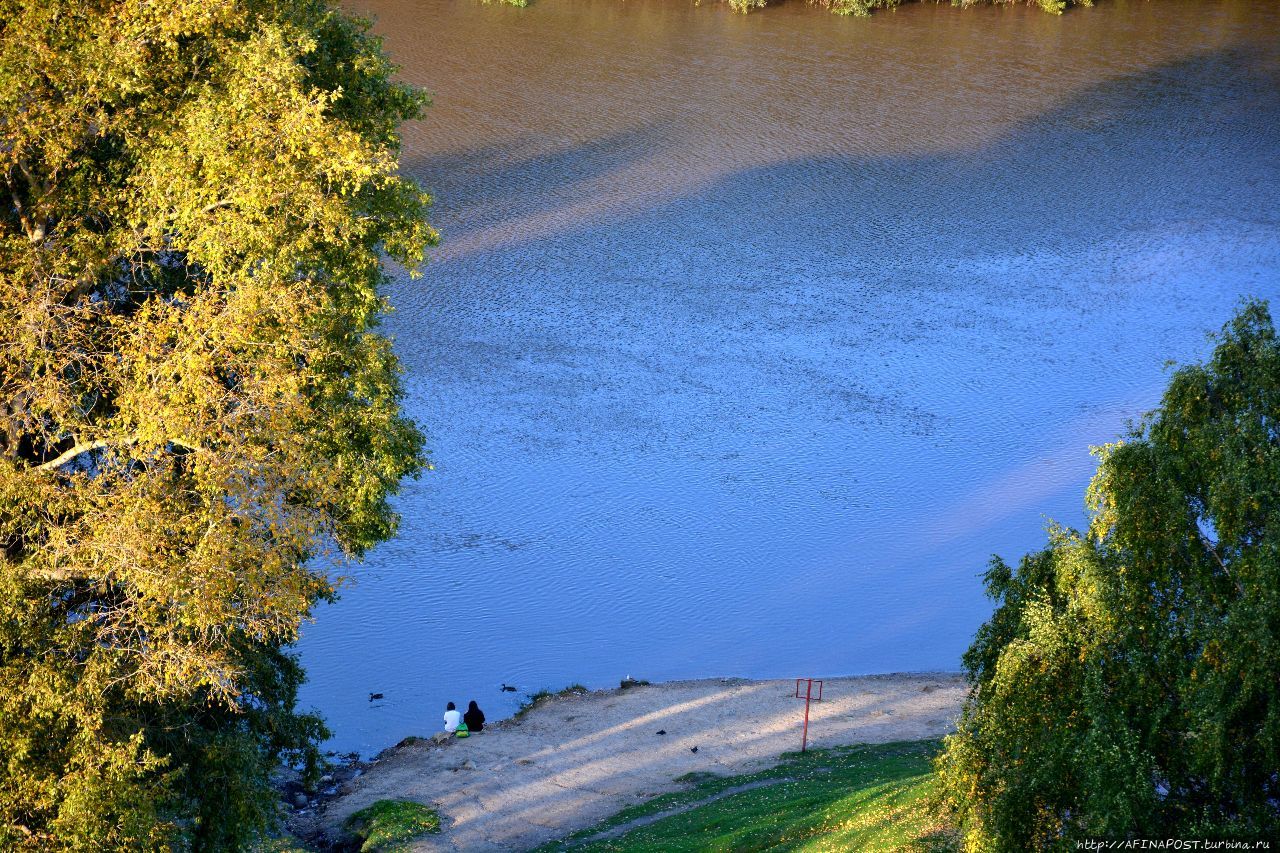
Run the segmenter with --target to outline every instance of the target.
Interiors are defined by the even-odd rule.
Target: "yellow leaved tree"
[[[275,813],[266,777],[279,760],[312,760],[323,724],[293,707],[301,671],[286,649],[314,604],[334,593],[323,554],[357,555],[396,529],[387,497],[421,466],[422,435],[400,414],[398,368],[387,339],[376,333],[386,256],[415,269],[436,236],[424,219],[428,196],[397,173],[398,127],[424,107],[423,95],[398,83],[366,24],[314,0],[0,0],[0,577],[0,848],[235,848],[253,838]]]

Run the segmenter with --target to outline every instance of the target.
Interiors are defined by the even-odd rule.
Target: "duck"
[[[503,683],[500,688],[500,692],[517,692],[517,688]]]
[[[370,692],[369,695],[369,701],[372,702],[376,700],[384,699],[384,694],[379,692],[378,693]]]

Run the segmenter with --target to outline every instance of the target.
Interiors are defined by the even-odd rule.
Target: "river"
[[[445,702],[477,699],[491,718],[511,713],[522,692],[567,685],[614,686],[620,678],[777,677],[952,669],[990,609],[979,578],[993,552],[1012,560],[1043,543],[1046,520],[1084,525],[1083,491],[1094,468],[1088,447],[1110,441],[1159,400],[1171,361],[1200,360],[1242,296],[1280,297],[1280,6],[1270,0],[1110,0],[1057,18],[1025,7],[967,9],[921,3],[863,19],[843,19],[794,1],[746,15],[681,0],[535,0],[526,10],[465,0],[352,0],[351,7],[372,17],[403,77],[434,94],[426,119],[406,128],[403,166],[436,196],[433,219],[444,239],[419,281],[398,274],[389,293],[396,310],[385,325],[405,366],[406,410],[425,427],[435,469],[403,489],[400,536],[372,551],[337,604],[320,608],[298,647],[310,676],[300,701],[328,717],[335,749],[373,752],[405,736],[438,731]]]

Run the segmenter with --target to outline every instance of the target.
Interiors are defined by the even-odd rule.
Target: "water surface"
[[[1042,543],[1045,519],[1083,525],[1082,491],[1094,467],[1087,447],[1111,440],[1160,397],[1170,360],[1200,359],[1242,295],[1280,296],[1280,8],[1267,0],[1108,2],[1058,18],[1031,10],[918,5],[850,21],[793,2],[745,16],[677,0],[538,0],[525,10],[455,0],[361,0],[407,80],[428,87],[436,104],[407,134],[403,165],[437,196],[434,219],[445,239],[422,280],[396,279],[388,328],[406,368],[407,409],[427,430],[435,470],[404,489],[402,535],[374,551],[338,604],[321,610],[300,647],[311,678],[301,697],[329,717],[337,748],[370,751],[439,728],[444,702],[477,699],[491,717],[510,712],[519,697],[497,687],[609,686],[625,675],[655,679],[727,675],[763,677],[952,669],[989,609],[978,578],[992,552],[1012,559]]]

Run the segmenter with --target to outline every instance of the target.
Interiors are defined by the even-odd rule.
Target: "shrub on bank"
[[[441,827],[439,815],[433,809],[414,801],[394,799],[378,801],[366,808],[351,815],[343,825],[359,840],[361,853],[386,853],[407,848],[409,842],[423,835],[440,832]]]
[[[1071,849],[1083,837],[1280,838],[1280,540],[1280,345],[1265,304],[1253,302],[1227,325],[1209,362],[1177,370],[1161,403],[1123,442],[1103,448],[1087,498],[1093,520],[1087,534],[1054,529],[1046,550],[1024,557],[1016,571],[996,557],[986,575],[987,589],[999,606],[963,659],[975,689],[939,763],[940,776],[971,850]]]
[[[837,15],[867,16],[877,9],[892,9],[901,4],[902,0],[807,0],[812,4],[821,6]],[[1021,2],[1053,14],[1061,14],[1070,6],[1089,7],[1093,5],[1092,0],[951,0],[950,5],[963,8],[984,4],[999,5],[1010,5]],[[725,0],[734,11],[743,13],[765,7],[769,0]],[[522,8],[528,6],[528,0],[482,0],[486,3],[497,2]]]

